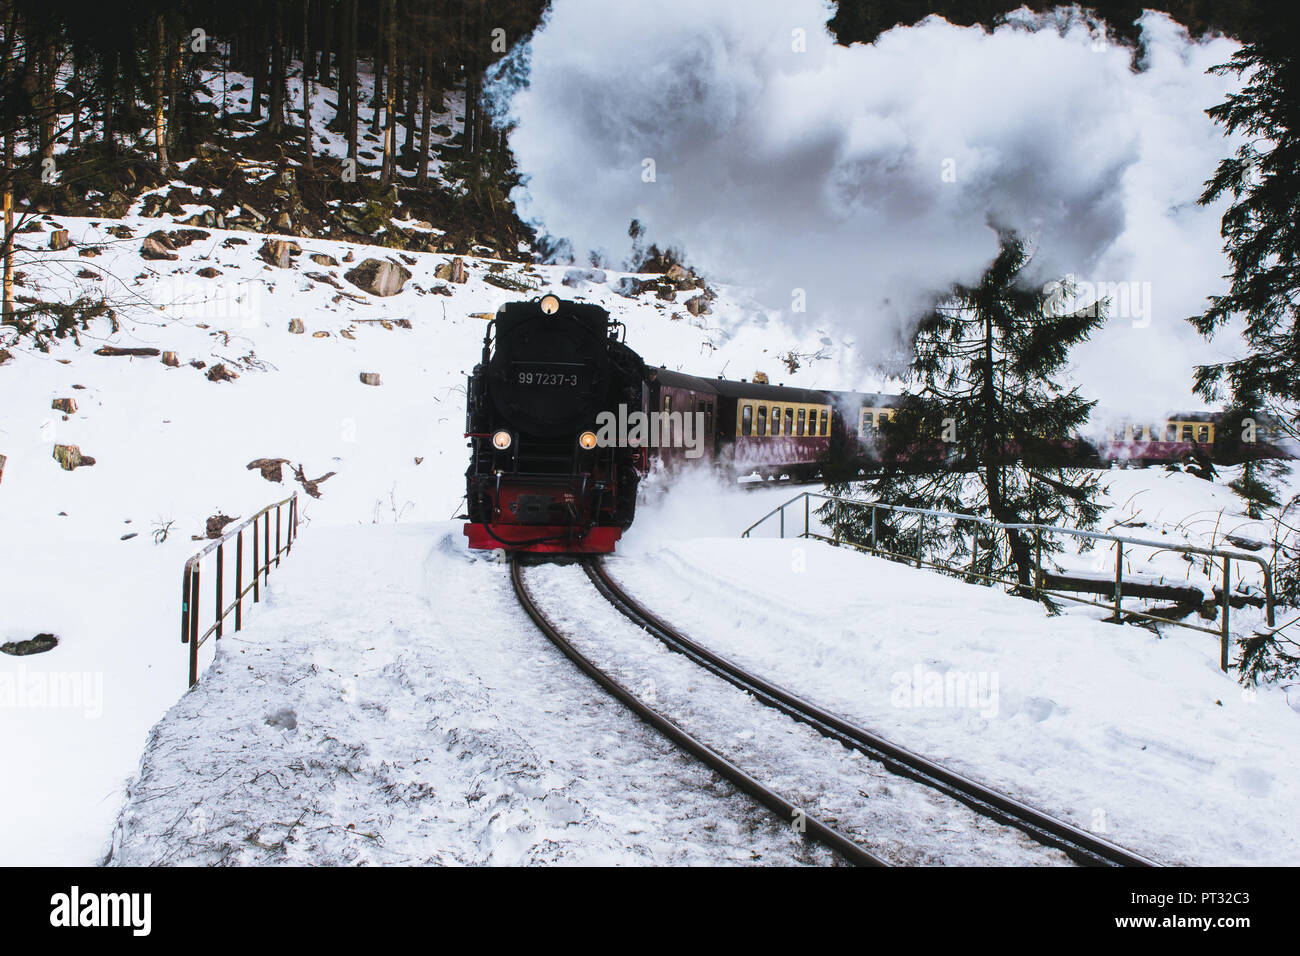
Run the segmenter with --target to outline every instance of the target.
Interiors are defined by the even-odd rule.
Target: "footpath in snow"
[[[272,579],[268,600],[256,609],[243,632],[223,638],[215,663],[154,729],[112,840],[110,862],[117,864],[581,864],[827,863],[835,861],[658,736],[602,693],[551,646],[513,602],[506,566],[469,556],[456,523],[310,530]]]

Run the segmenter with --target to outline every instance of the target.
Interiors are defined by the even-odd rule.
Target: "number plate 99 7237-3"
[[[567,388],[578,387],[582,380],[581,373],[584,367],[578,364],[562,363],[516,364],[514,366],[514,380],[517,385],[527,387],[554,388]]]

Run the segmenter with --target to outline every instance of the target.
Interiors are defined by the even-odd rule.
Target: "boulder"
[[[367,258],[355,267],[345,273],[344,278],[355,286],[371,294],[382,297],[394,295],[400,292],[403,286],[411,277],[409,270],[396,263],[371,258]]]
[[[151,235],[143,241],[140,251],[141,257],[148,260],[175,260],[179,258],[169,240],[157,238]]]
[[[212,382],[233,381],[239,377],[239,374],[228,368],[222,363],[217,363],[207,370],[206,377]]]
[[[688,311],[691,315],[696,316],[703,314],[707,314],[711,312],[708,297],[702,293],[687,300],[685,304]]]
[[[290,268],[292,264],[292,257],[302,252],[297,243],[288,240],[274,239],[267,239],[258,251],[258,256],[268,263],[279,268]]]
[[[305,328],[302,318],[294,318],[289,321],[288,331],[293,334],[302,334],[305,332]]]
[[[59,463],[63,470],[70,471],[82,466],[91,466],[95,464],[95,458],[88,456],[83,456],[78,445],[67,445],[55,444],[53,450],[53,456]]]
[[[56,229],[50,235],[48,243],[50,249],[56,251],[62,251],[68,249],[71,245],[69,233],[68,229]]]
[[[378,386],[381,384],[380,379],[380,374],[373,372],[360,372],[360,379],[361,383],[370,386]]]
[[[339,261],[329,255],[321,253],[312,253],[309,257],[311,260],[319,265],[330,267],[335,267],[339,265]]]
[[[161,360],[164,365],[171,367],[179,367],[179,360],[177,352],[173,351],[164,351],[161,356]]]
[[[288,463],[288,459],[272,458],[259,458],[251,462],[246,466],[248,470],[258,469],[264,479],[278,483],[282,481],[282,465]]]
[[[37,654],[49,651],[58,645],[59,641],[56,635],[49,633],[40,633],[30,639],[13,642],[7,642],[0,646],[0,652],[15,656],[25,656]]]
[[[456,257],[451,262],[442,264],[435,268],[435,278],[458,283],[465,283],[468,279],[468,273],[462,257]]]
[[[220,538],[224,527],[236,519],[232,517],[219,513],[206,519],[205,528],[206,536],[211,539]]]
[[[76,412],[77,408],[74,398],[55,398],[52,402],[51,409],[68,414],[72,414]]]
[[[214,267],[206,267],[197,271],[196,275],[200,277],[209,278],[214,278],[220,276],[222,273]]]

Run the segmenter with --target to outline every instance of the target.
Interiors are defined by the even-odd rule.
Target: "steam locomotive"
[[[672,471],[695,461],[731,477],[787,475],[796,479],[814,478],[831,459],[848,474],[874,472],[881,464],[880,427],[898,410],[899,396],[795,388],[741,380],[709,379],[649,366],[625,343],[625,328],[601,307],[548,296],[503,305],[487,328],[481,359],[469,377],[466,436],[470,442],[465,533],[471,548],[565,554],[608,553],[633,520],[639,483],[653,465]],[[1232,440],[1239,430],[1218,414],[1189,412],[1157,423],[1123,425],[1094,444],[1075,437],[1059,443],[1069,462],[1084,467],[1173,462],[1200,455],[1220,463],[1287,456],[1268,427],[1249,445]]]
[[[470,439],[471,459],[467,474],[467,534],[470,548],[559,553],[600,553],[612,551],[620,535],[632,522],[644,458],[634,446],[599,444],[593,428],[597,414],[603,409],[643,406],[644,361],[624,341],[625,329],[602,308],[547,295],[537,300],[504,304],[486,331],[481,360],[469,376],[466,437]]]

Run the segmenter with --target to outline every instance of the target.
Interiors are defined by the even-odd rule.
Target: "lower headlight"
[[[502,430],[497,432],[492,436],[492,441],[495,448],[499,450],[506,450],[512,445],[512,436],[508,431]]]
[[[591,450],[595,448],[597,444],[597,437],[595,433],[590,431],[586,431],[579,436],[579,444],[582,449],[587,450]]]

